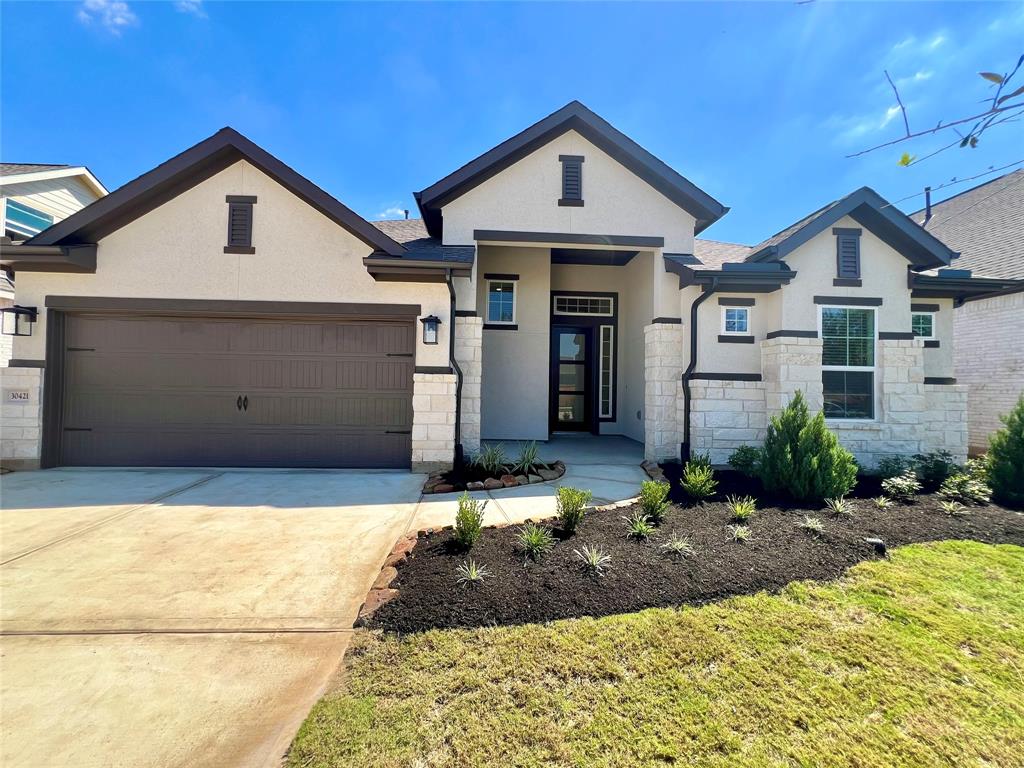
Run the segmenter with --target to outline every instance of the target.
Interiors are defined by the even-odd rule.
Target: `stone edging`
[[[565,474],[566,468],[564,462],[558,460],[548,464],[547,468],[538,470],[537,474],[521,475],[505,474],[499,478],[489,478],[484,481],[473,481],[466,484],[464,489],[459,486],[444,482],[444,473],[435,473],[429,476],[421,493],[428,494],[457,492],[461,490],[472,491],[488,491],[533,484],[537,484],[557,480]]]

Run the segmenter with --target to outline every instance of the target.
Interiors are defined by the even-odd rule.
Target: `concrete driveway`
[[[6,475],[0,482],[0,762],[5,766],[276,766],[300,723],[325,686],[345,651],[360,603],[394,542],[410,525],[424,476],[405,473],[375,472],[203,470],[54,470]]]

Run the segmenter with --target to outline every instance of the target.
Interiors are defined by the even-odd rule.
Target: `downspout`
[[[717,290],[719,282],[719,277],[713,277],[709,289],[704,292],[691,304],[690,313],[690,361],[682,377],[682,382],[684,393],[684,409],[683,442],[681,448],[681,458],[685,464],[691,457],[691,401],[690,382],[697,364],[697,319],[699,306]]]
[[[463,383],[463,373],[456,359],[454,349],[456,330],[456,295],[453,282],[452,269],[447,269],[446,274],[446,282],[450,296],[450,323],[449,360],[456,377],[456,397],[454,443],[454,465],[457,467],[461,465],[463,460],[463,451],[461,441],[461,399]]]

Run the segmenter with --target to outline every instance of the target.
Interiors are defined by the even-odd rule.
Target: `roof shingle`
[[[49,171],[72,167],[66,164],[45,164],[23,163],[0,163],[0,176],[9,176]]]
[[[475,255],[475,246],[444,246],[439,238],[430,237],[422,219],[371,221],[373,225],[386,235],[403,246],[407,251],[406,257],[412,259],[473,264]]]

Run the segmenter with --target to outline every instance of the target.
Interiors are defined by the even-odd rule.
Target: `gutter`
[[[463,373],[456,359],[454,350],[456,317],[456,296],[453,281],[453,269],[446,269],[446,282],[450,296],[450,316],[449,362],[456,375],[456,401],[454,439],[454,465],[457,467],[461,465],[463,460],[463,450],[461,442],[461,399],[463,384]]]
[[[681,448],[681,458],[685,464],[691,457],[691,398],[690,383],[697,364],[697,320],[699,306],[719,288],[719,278],[714,276],[709,287],[691,304],[690,313],[690,361],[682,377],[682,382],[684,393],[684,413],[683,440]]]

